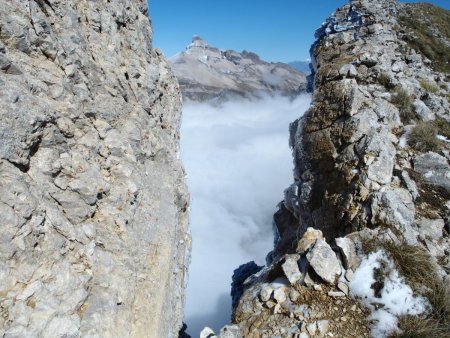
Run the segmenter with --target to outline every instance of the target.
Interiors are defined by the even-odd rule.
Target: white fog
[[[219,107],[203,103],[195,104],[185,104],[183,111],[183,119],[181,133],[181,154],[186,170],[192,204],[190,217],[193,245],[185,314],[189,332],[195,337],[204,326],[209,326],[216,330],[230,321],[231,309],[230,287],[233,270],[243,263],[253,260],[258,264],[264,264],[265,255],[271,250],[273,241],[272,228],[272,216],[283,197],[283,191],[292,181],[292,156],[288,143],[289,131],[289,123],[300,117],[310,104],[310,96],[303,95],[292,101],[286,98],[266,98],[255,101],[244,101],[228,102]]]

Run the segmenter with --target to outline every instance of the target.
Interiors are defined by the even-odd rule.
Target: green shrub
[[[435,84],[424,80],[419,80],[420,85],[422,89],[426,90],[428,92],[432,93],[436,93],[439,91],[439,87]]]
[[[437,129],[434,124],[434,122],[419,122],[413,129],[410,134],[408,138],[408,145],[414,149],[422,152],[431,151],[436,152],[440,150],[444,147],[444,143],[437,138]]]

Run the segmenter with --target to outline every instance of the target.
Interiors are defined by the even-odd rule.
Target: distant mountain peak
[[[181,90],[185,99],[196,101],[203,101],[228,98],[230,95],[242,97],[258,96],[264,93],[272,95],[276,93],[287,96],[293,96],[305,90],[307,82],[305,74],[283,63],[271,63],[264,61],[255,53],[247,51],[239,52],[232,50],[222,50],[209,44],[198,35],[194,35],[191,42],[184,51],[177,54],[169,59],[173,69],[179,81]]]
[[[191,44],[188,45],[187,48],[188,49],[192,47],[208,47],[209,45],[203,38],[197,35],[195,35],[192,37],[192,41]]]

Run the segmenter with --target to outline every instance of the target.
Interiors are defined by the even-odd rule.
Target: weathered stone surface
[[[336,244],[339,248],[342,254],[343,260],[343,264],[345,269],[354,269],[357,264],[358,264],[359,260],[356,254],[356,250],[355,245],[353,241],[347,238],[336,238],[335,240]]]
[[[327,320],[319,320],[317,323],[317,327],[321,336],[326,336],[327,332],[328,334],[329,326],[329,321]]]
[[[240,338],[243,336],[240,327],[237,325],[228,325],[221,329],[219,336],[219,338]]]
[[[311,266],[314,270],[316,274],[326,282],[331,284],[335,282],[337,277],[340,275],[341,271],[340,263],[331,247],[323,240],[317,240],[313,247],[307,255],[307,258]]]
[[[62,1],[7,1],[0,4],[0,228],[0,312],[8,321],[0,320],[0,332],[7,337],[54,337],[147,336],[150,331],[156,337],[175,337],[181,325],[183,298],[190,241],[187,231],[188,196],[184,181],[184,174],[178,155],[180,96],[177,82],[160,52],[151,48],[151,31],[145,1],[112,0],[108,1]]]
[[[436,153],[430,152],[419,156],[414,159],[414,169],[421,174],[424,180],[429,183],[443,188],[450,193],[450,166],[446,158]]]
[[[349,269],[347,271],[346,269],[345,278],[348,282],[351,282],[353,280],[354,274],[353,270]]]
[[[285,302],[287,298],[287,296],[286,291],[287,291],[285,287],[281,287],[276,289],[275,288],[273,296],[275,300],[276,300],[278,304],[281,304]]]
[[[285,275],[291,284],[294,284],[298,282],[302,277],[302,275],[299,268],[298,262],[301,256],[297,255],[288,255],[282,265],[282,268]]]
[[[205,327],[200,333],[200,338],[217,338],[217,337],[212,329],[208,327]]]
[[[414,200],[419,196],[419,192],[418,191],[417,186],[413,180],[410,177],[407,171],[402,171],[401,176],[407,188],[411,195]]]
[[[411,226],[415,218],[415,207],[410,194],[407,190],[402,188],[388,189],[383,188],[379,192],[375,193],[372,202],[372,222],[375,224],[386,224],[395,227],[404,237],[410,244],[415,244],[416,240],[416,234]]]
[[[264,284],[260,292],[260,298],[262,302],[266,302],[271,299],[272,295],[274,290],[273,289],[270,285],[266,284]]]
[[[442,238],[443,234],[443,230],[445,225],[444,219],[436,219],[432,220],[428,219],[420,219],[414,224],[414,228],[419,234],[423,239],[428,238],[432,240],[437,241]]]
[[[311,227],[309,227],[298,242],[296,252],[301,253],[305,252],[319,239],[323,240],[323,235],[321,230],[317,230]]]
[[[285,191],[285,199],[276,218],[278,229],[294,228],[300,238],[309,226],[322,230],[327,239],[343,236],[368,226],[375,226],[370,209],[374,195],[383,187],[389,189],[396,187],[396,170],[410,169],[415,157],[421,154],[405,153],[402,149],[405,145],[405,137],[401,140],[397,138],[399,131],[405,130],[404,112],[395,99],[397,95],[395,87],[403,89],[420,119],[426,122],[439,116],[449,119],[450,102],[432,93],[425,93],[419,82],[437,83],[436,79],[447,83],[441,74],[435,72],[423,63],[422,57],[406,47],[405,42],[401,41],[402,34],[395,29],[398,25],[397,16],[401,8],[393,1],[354,0],[334,13],[317,32],[318,39],[312,49],[312,60],[315,83],[313,105],[302,117],[291,125],[291,144],[295,161],[294,184]],[[284,231],[278,242],[284,245],[275,248],[274,256],[280,255],[289,246],[285,242],[290,239],[290,232]],[[418,198],[418,190],[413,181],[402,175],[405,182],[414,199]],[[434,184],[439,180],[446,182],[443,175],[437,174]]]
[[[339,73],[341,76],[348,77],[352,78],[357,76],[358,74],[357,70],[354,65],[350,64],[345,64],[347,65],[344,65],[340,68]]]
[[[346,295],[348,295],[349,290],[348,285],[342,282],[339,282],[337,286],[339,290],[343,292]]]
[[[336,298],[341,297],[345,297],[345,293],[344,292],[336,291],[330,291],[329,293],[328,291],[328,295],[331,297],[335,297]]]
[[[414,101],[413,105],[415,113],[419,116],[421,120],[425,121],[429,121],[434,120],[435,116],[433,113],[427,106],[424,102],[420,100],[415,100],[417,101]]]
[[[311,323],[310,323],[306,325],[306,330],[310,336],[315,336],[317,329],[317,323],[315,322]]]

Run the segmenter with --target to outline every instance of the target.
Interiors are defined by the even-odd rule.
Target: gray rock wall
[[[0,3],[0,310],[0,337],[175,337],[180,327],[190,239],[187,230],[188,195],[184,180],[184,171],[178,158],[180,107],[180,96],[177,82],[160,52],[151,47],[152,32],[149,23],[146,0],[107,0],[103,1],[11,0]]]
[[[285,198],[274,218],[276,230],[275,248],[267,257],[267,266],[250,272],[248,263],[235,270],[233,281],[233,326],[225,326],[217,337],[325,337],[370,336],[374,317],[352,294],[352,281],[362,259],[369,251],[370,242],[389,243],[400,250],[412,248],[427,258],[430,271],[426,285],[450,285],[450,227],[450,196],[449,192],[450,158],[450,77],[432,70],[432,62],[410,47],[404,40],[405,30],[398,19],[405,7],[394,0],[351,0],[329,17],[316,34],[317,40],[312,49],[315,87],[312,106],[300,119],[291,124],[290,140],[294,157],[294,183],[285,191]],[[414,293],[421,294],[421,288],[413,285]],[[371,284],[375,298],[377,286]],[[373,332],[372,337],[381,336]]]
[[[415,163],[422,153],[407,144],[410,131],[418,124],[439,118],[450,122],[450,106],[448,98],[448,77],[429,68],[430,62],[409,47],[401,38],[404,33],[397,19],[402,7],[394,0],[354,0],[335,12],[316,33],[317,40],[311,50],[315,74],[315,88],[312,107],[302,117],[291,125],[291,145],[294,150],[294,184],[286,190],[285,199],[275,218],[280,236],[274,255],[295,250],[296,242],[309,226],[323,230],[325,236],[330,239],[369,227],[390,226],[398,229],[402,232],[420,218],[428,216],[425,209],[435,209],[436,205],[424,199],[413,202],[418,193],[411,193],[404,178],[411,170],[418,181],[429,180]],[[440,172],[448,171],[449,149],[448,142],[440,147],[442,162]],[[443,219],[448,211],[441,209],[432,217]],[[414,120],[410,120],[404,110],[409,110]],[[432,92],[423,83],[437,89]],[[388,211],[387,204],[393,204],[392,210]],[[420,114],[425,109],[428,115]]]

